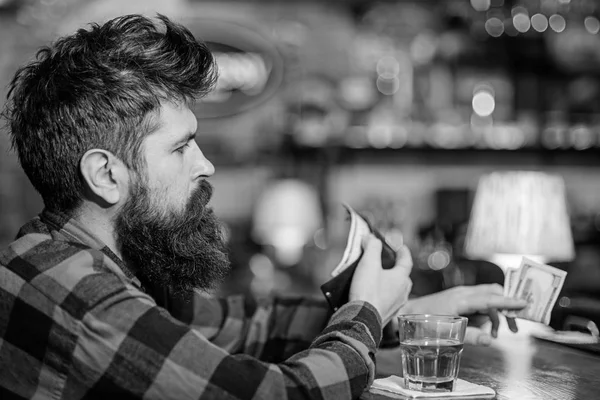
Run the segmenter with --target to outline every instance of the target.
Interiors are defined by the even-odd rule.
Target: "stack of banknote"
[[[557,300],[564,283],[567,273],[557,268],[523,257],[519,269],[508,269],[505,274],[504,291],[504,295],[509,297],[525,299],[529,302],[528,306],[523,310],[516,312],[506,311],[505,315],[509,317],[516,317],[543,323],[549,325],[552,310]]]

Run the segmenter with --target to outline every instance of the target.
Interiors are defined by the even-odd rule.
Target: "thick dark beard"
[[[178,212],[161,210],[161,205],[152,201],[146,185],[137,180],[132,186],[131,195],[115,219],[116,238],[125,262],[132,267],[135,273],[143,282],[147,282],[156,287],[168,288],[173,295],[184,297],[194,289],[207,290],[215,289],[223,280],[229,271],[230,263],[227,255],[220,224],[213,212],[207,205],[212,195],[212,186],[207,181],[202,181],[199,187],[193,193],[184,211]]]

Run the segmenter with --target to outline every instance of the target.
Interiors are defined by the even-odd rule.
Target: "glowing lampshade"
[[[469,223],[465,246],[466,254],[471,258],[493,260],[502,255],[525,255],[545,261],[571,261],[574,257],[574,247],[565,198],[565,186],[562,177],[531,171],[512,171],[510,172],[496,172],[482,177],[479,182]],[[499,265],[503,267],[519,267],[518,261],[512,265]]]
[[[304,246],[314,238],[314,234],[322,225],[321,209],[318,196],[315,190],[307,184],[297,180],[289,179],[278,181],[267,188],[260,197],[254,210],[252,235],[258,243],[273,246],[278,261],[285,265],[292,265],[300,260]]]

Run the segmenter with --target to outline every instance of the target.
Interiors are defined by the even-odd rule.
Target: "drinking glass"
[[[444,392],[453,391],[458,373],[468,319],[464,317],[441,315],[412,314],[398,316],[400,346],[402,357],[402,365],[405,387],[411,390]]]

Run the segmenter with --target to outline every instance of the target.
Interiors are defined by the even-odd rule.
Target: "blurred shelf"
[[[370,164],[433,165],[499,165],[538,166],[542,167],[563,166],[600,167],[600,148],[581,150],[553,150],[528,148],[513,150],[472,149],[407,148],[381,148],[353,148],[338,146],[321,148],[307,147],[295,147],[291,152],[300,159],[312,159],[316,157],[322,157],[324,153],[331,162],[342,164]]]

